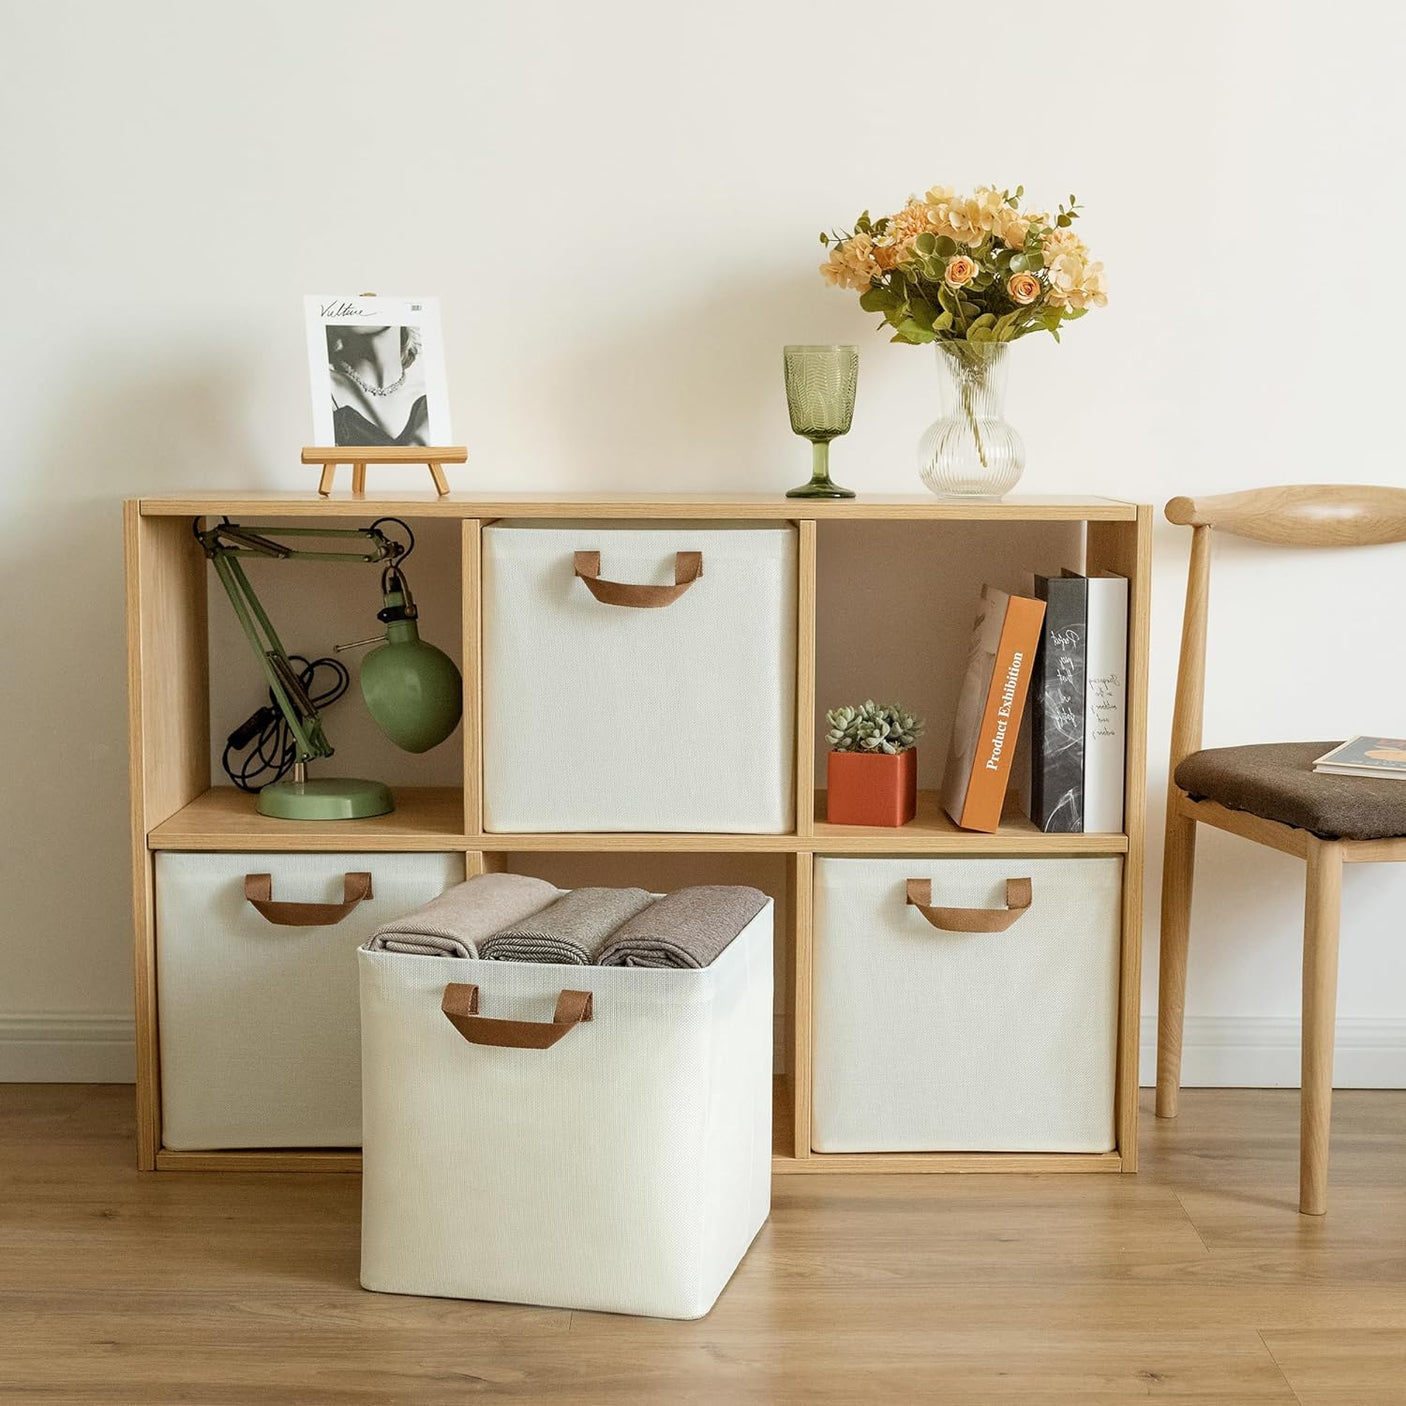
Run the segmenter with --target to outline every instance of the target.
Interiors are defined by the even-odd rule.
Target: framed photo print
[[[430,298],[312,295],[304,298],[316,444],[333,446],[439,446],[451,443],[447,387],[437,299]]]

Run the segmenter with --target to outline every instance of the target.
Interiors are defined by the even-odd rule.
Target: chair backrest
[[[1340,547],[1394,543],[1406,540],[1406,489],[1365,485],[1287,485],[1199,498],[1175,497],[1166,504],[1166,518],[1178,525],[1210,528],[1272,544],[1314,547]]]
[[[1275,545],[1307,547],[1348,547],[1406,542],[1406,489],[1366,485],[1285,485],[1201,498],[1175,497],[1164,508],[1169,521],[1193,528],[1169,759],[1173,770],[1183,758],[1201,747],[1204,706],[1205,665],[1211,532],[1218,531]]]

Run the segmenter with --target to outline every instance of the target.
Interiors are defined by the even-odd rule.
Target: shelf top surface
[[[991,854],[1032,855],[1118,854],[1128,851],[1125,834],[1044,834],[1019,812],[1014,801],[1009,802],[998,833],[962,832],[944,813],[935,792],[920,791],[915,819],[901,828],[830,825],[825,820],[825,792],[816,792],[813,831],[809,835],[669,832],[468,833],[464,826],[463,795],[457,788],[395,787],[396,810],[387,815],[363,820],[319,822],[275,820],[256,813],[254,797],[222,785],[211,788],[153,828],[147,839],[150,849],[258,851],[301,850],[356,851],[474,850],[567,852],[572,851],[741,852],[861,854]]]
[[[698,518],[782,520],[1001,520],[1132,521],[1138,517],[1139,504],[1110,498],[1070,496],[1012,496],[1001,499],[942,498],[931,494],[869,494],[850,500],[791,500],[777,494],[646,493],[642,492],[564,493],[559,491],[454,493],[439,498],[432,490],[412,491],[335,492],[325,499],[313,492],[255,492],[233,489],[137,498],[140,514],[148,517],[259,513],[282,516],[359,517],[368,511],[411,517],[473,518],[534,517],[619,518]]]

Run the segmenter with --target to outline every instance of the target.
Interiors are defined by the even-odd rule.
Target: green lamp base
[[[392,813],[394,805],[389,788],[376,781],[352,778],[321,778],[314,780],[283,780],[264,787],[259,792],[257,810],[262,815],[280,819],[300,821],[329,821],[365,818]]]

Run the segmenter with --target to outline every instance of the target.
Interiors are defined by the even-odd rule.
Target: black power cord
[[[233,784],[243,792],[253,793],[281,779],[292,767],[296,759],[296,741],[270,690],[268,704],[260,708],[229,735],[222,758],[223,769]],[[319,711],[340,699],[349,688],[350,676],[345,666],[336,658],[324,657],[310,661],[302,655],[289,655],[300,682],[313,704]],[[318,671],[330,673],[331,679],[318,686]]]

